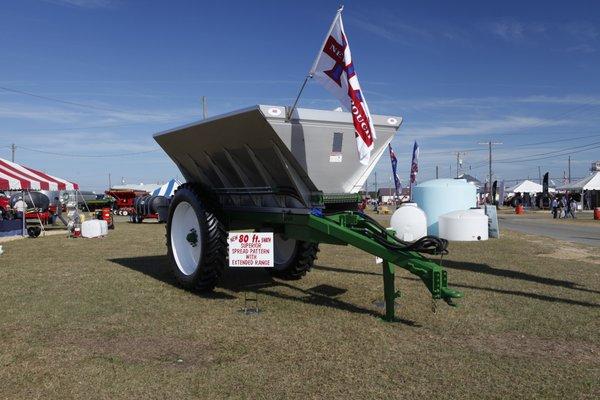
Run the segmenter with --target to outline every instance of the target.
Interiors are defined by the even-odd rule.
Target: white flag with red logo
[[[310,75],[323,85],[335,96],[339,99],[344,109],[351,112],[354,126],[360,162],[365,165],[369,164],[370,154],[374,146],[374,140],[376,136],[370,113],[355,70],[352,61],[351,53],[347,38],[344,31],[340,9],[336,15],[329,32],[326,37],[323,45],[310,71]]]

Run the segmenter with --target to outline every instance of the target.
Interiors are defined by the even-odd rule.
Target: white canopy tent
[[[524,181],[511,187],[505,190],[508,193],[526,193],[533,194],[540,193],[544,190],[542,185],[529,180],[524,180]],[[549,188],[549,192],[554,192],[557,191],[553,188]]]
[[[557,188],[557,189],[562,191],[581,192],[585,190],[600,190],[600,171],[596,171],[591,175],[576,182],[568,183]]]

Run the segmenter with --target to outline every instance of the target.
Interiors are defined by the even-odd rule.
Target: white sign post
[[[273,244],[273,232],[229,232],[228,238],[229,258],[229,267],[257,267],[261,268],[268,267],[274,267]]]

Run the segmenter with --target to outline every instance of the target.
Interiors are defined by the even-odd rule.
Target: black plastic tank
[[[35,208],[42,211],[47,211],[50,204],[50,200],[45,194],[35,191],[30,192],[18,193],[13,194],[10,198],[10,203],[11,207],[15,207],[15,205],[19,200],[24,200],[27,205],[27,208]]]

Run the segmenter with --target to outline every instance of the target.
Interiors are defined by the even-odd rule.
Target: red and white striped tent
[[[79,185],[65,180],[42,172],[31,168],[20,165],[4,159],[0,158],[0,190],[49,190],[53,191],[60,190],[79,190]]]

